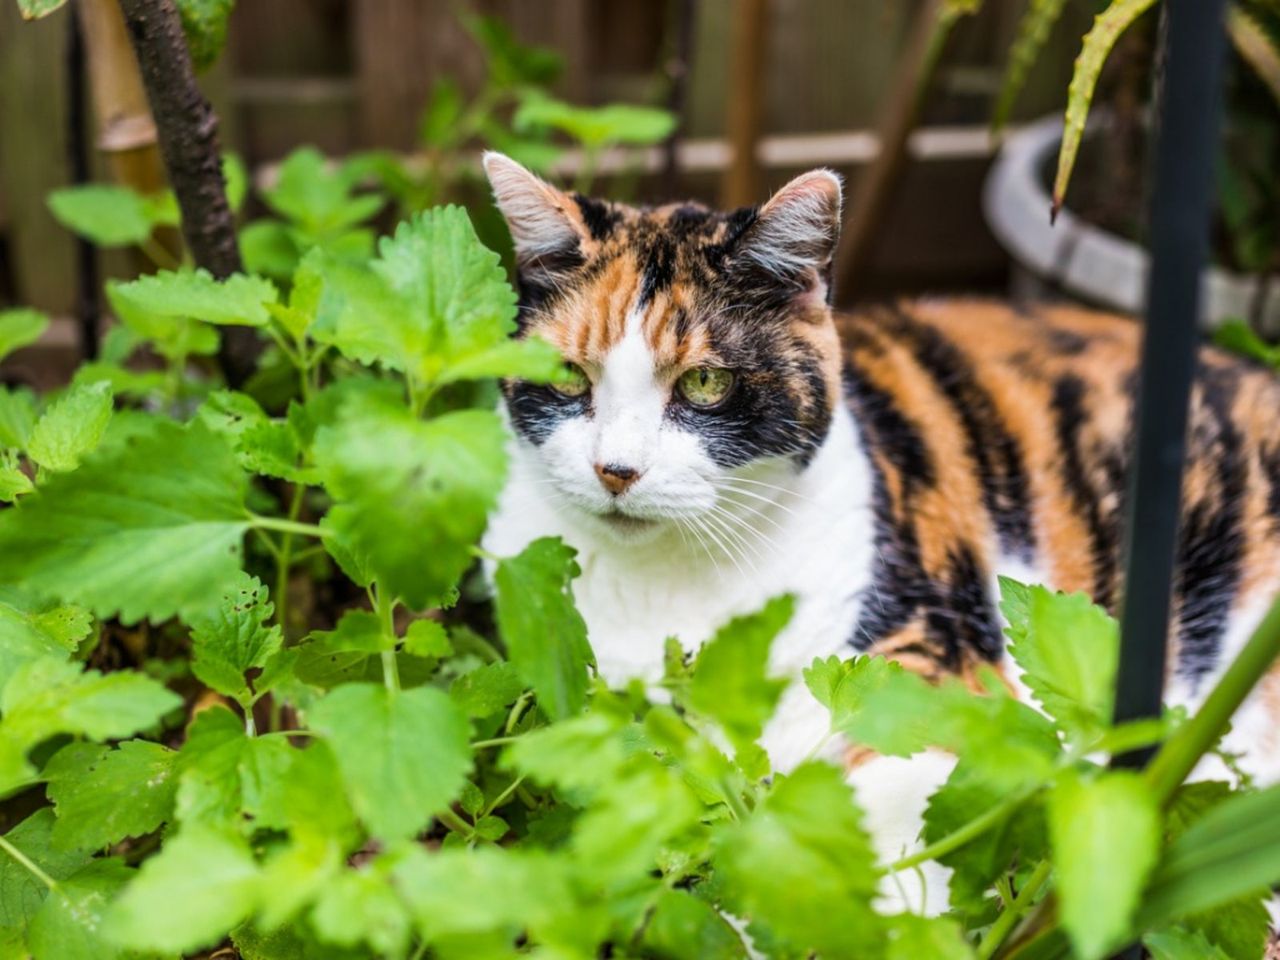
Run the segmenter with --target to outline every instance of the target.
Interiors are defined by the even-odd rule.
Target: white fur
[[[503,154],[488,150],[481,161],[494,192],[495,201],[506,219],[517,251],[522,257],[536,255],[578,246],[580,235],[561,207],[563,195]]]

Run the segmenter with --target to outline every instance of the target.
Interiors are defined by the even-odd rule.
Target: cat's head
[[[625,540],[713,513],[726,499],[746,503],[770,490],[751,486],[747,476],[802,470],[826,437],[840,391],[840,353],[828,300],[831,261],[840,222],[841,184],[831,171],[815,170],[788,183],[762,206],[721,213],[690,203],[643,209],[556,190],[504,155],[489,153],[484,167],[515,242],[520,294],[520,336],[537,335],[560,349],[573,377],[552,387],[512,381],[505,390],[512,426],[544,465],[551,498],[593,518]]]

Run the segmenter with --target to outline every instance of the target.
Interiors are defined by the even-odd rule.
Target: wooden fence
[[[554,47],[566,60],[559,93],[577,102],[656,101],[671,42],[674,0],[240,0],[233,17],[229,47],[221,62],[202,80],[223,121],[224,142],[254,165],[273,161],[303,142],[336,154],[371,146],[412,147],[421,107],[434,78],[447,73],[474,85],[482,67],[477,50],[459,23],[459,15],[473,11],[503,17],[522,40]],[[1024,0],[988,0],[982,13],[961,23],[924,117],[924,141],[937,149],[918,149],[875,255],[873,294],[909,289],[989,286],[1001,282],[1007,262],[981,223],[978,196],[991,148],[982,131]],[[767,188],[806,164],[824,162],[844,172],[857,190],[857,173],[875,150],[873,130],[918,0],[767,0],[768,26],[759,67],[763,102],[763,179]],[[0,304],[22,302],[66,314],[74,301],[72,245],[44,207],[44,194],[68,181],[66,137],[68,10],[32,24],[21,23],[11,2],[0,2]],[[735,95],[728,82],[730,37],[745,0],[698,0],[683,130],[702,166],[680,180],[681,193],[715,200],[724,153],[725,114]],[[1038,62],[1017,114],[1025,118],[1058,108],[1087,12],[1069,7],[1066,27]],[[129,269],[127,261],[105,256],[106,271]]]

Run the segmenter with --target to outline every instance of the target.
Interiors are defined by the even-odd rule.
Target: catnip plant
[[[243,958],[592,957],[1100,957],[1139,939],[1155,957],[1261,957],[1267,925],[1263,896],[1280,877],[1280,790],[1185,779],[1278,651],[1280,615],[1271,616],[1198,714],[1113,727],[1110,720],[1118,642],[1115,623],[1086,600],[1008,581],[1001,585],[1011,647],[1039,709],[1016,700],[994,674],[936,688],[880,657],[815,660],[803,680],[832,717],[810,760],[782,776],[757,744],[786,683],[768,671],[769,645],[791,616],[790,597],[761,598],[760,611],[727,624],[690,657],[673,640],[661,690],[606,690],[594,676],[590,639],[573,603],[574,552],[558,540],[538,540],[515,557],[487,556],[476,546],[504,480],[506,432],[484,383],[507,376],[547,382],[563,374],[556,351],[537,340],[514,341],[515,293],[461,208],[447,206],[404,221],[367,256],[315,242],[283,282],[248,274],[217,281],[197,269],[166,270],[109,288],[119,325],[108,352],[54,396],[3,390],[0,398],[0,652],[0,792],[14,824],[0,838],[0,945],[15,958],[206,956],[229,945]],[[836,739],[892,757],[945,749],[960,762],[928,804],[922,850],[879,862],[844,771],[825,758]],[[252,326],[271,347],[263,363],[286,368],[229,391],[203,361],[227,326]],[[952,869],[950,908],[941,916],[884,912],[878,894],[932,860]],[[0,314],[0,344],[10,350],[38,336],[44,318],[22,309]],[[1145,774],[1104,769],[1107,755],[1162,742]],[[320,218],[325,191],[301,192],[318,210],[281,206],[286,227]],[[476,615],[476,566],[491,570],[492,619]]]

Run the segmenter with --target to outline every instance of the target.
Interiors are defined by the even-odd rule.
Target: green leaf
[[[205,71],[216,61],[226,43],[228,22],[235,0],[175,0],[194,65],[198,71]]]
[[[871,907],[880,875],[851,792],[838,770],[825,764],[803,764],[779,782],[749,818],[722,831],[716,838],[714,862],[724,884],[721,891],[730,910],[752,921],[761,921],[795,950],[814,950],[829,956],[872,956],[879,941],[881,926]]]
[[[383,199],[374,195],[352,196],[353,182],[342,171],[331,169],[324,156],[313,148],[305,147],[292,152],[280,166],[276,183],[263,192],[264,199],[275,212],[295,222],[308,234],[313,243],[346,230],[372,217],[383,205]]]
[[[558,77],[563,65],[561,56],[551,48],[520,44],[509,27],[500,18],[492,16],[465,16],[462,23],[486,54],[491,81],[502,88],[536,87],[549,85]]]
[[[0,580],[22,584],[34,593],[56,596],[86,606],[103,619],[118,615],[127,625],[146,617],[156,621],[209,607],[234,582],[240,568],[241,540],[249,525],[243,502],[246,479],[226,444],[198,423],[185,428],[155,419],[143,434],[94,454],[74,473],[53,477],[46,486],[0,514]]]
[[[657,900],[643,934],[643,945],[661,957],[675,958],[693,956],[706,960],[735,960],[749,956],[741,938],[724,917],[705,901],[682,889],[663,889]]]
[[[29,477],[21,470],[15,467],[0,466],[0,502],[12,503],[21,495],[31,492],[35,488]]]
[[[1031,68],[1036,62],[1065,6],[1065,0],[1031,0],[1018,24],[1018,34],[1009,51],[1004,75],[992,117],[992,129],[997,132],[1004,127]]]
[[[245,268],[252,274],[264,275],[280,281],[287,281],[295,272],[302,254],[290,228],[280,221],[264,218],[248,224],[240,230],[238,240]]]
[[[1104,957],[1126,939],[1137,904],[1159,854],[1161,839],[1161,820],[1158,804],[1146,783],[1137,775],[1120,771],[1103,774],[1091,780],[1076,776],[1062,776],[1048,797],[1047,811],[1061,921],[1080,960]]]
[[[450,591],[471,562],[470,548],[479,538],[505,478],[504,432],[496,413],[470,409],[446,414],[424,423],[402,411],[365,408],[342,418],[337,425],[318,431],[313,453],[326,485],[337,501],[326,519],[363,567],[373,573],[381,584],[416,610],[436,604]]]
[[[1098,735],[1110,725],[1119,652],[1118,624],[1083,594],[1056,594],[1040,586],[1025,588],[1001,577],[1001,590],[1017,590],[1018,598],[1000,606],[1010,624],[1006,631],[1011,641],[1008,650],[1024,671],[1022,680],[1046,710],[1072,738],[1082,742]]]
[[[264,278],[236,273],[224,280],[217,280],[207,270],[197,269],[193,271],[161,271],[115,287],[116,300],[124,303],[136,311],[156,317],[187,318],[217,325],[267,326],[270,316],[265,304],[278,302],[279,295],[274,285]]]
[[[229,438],[236,449],[238,460],[246,470],[295,482],[315,483],[314,471],[298,466],[302,456],[301,443],[291,422],[270,418],[253,397],[236,391],[220,390],[211,393],[196,413],[213,430]]]
[[[1280,811],[1280,785],[1256,792],[1239,794],[1213,807],[1170,844],[1150,884],[1138,922],[1145,929],[1161,926],[1256,893],[1280,883],[1280,839],[1275,828]]]
[[[345,946],[366,943],[382,956],[399,956],[403,954],[410,934],[411,919],[406,905],[391,884],[389,874],[376,860],[372,867],[342,872],[322,890],[310,916],[317,932],[323,940]]]
[[[65,4],[67,0],[18,0],[19,10],[24,19],[31,20],[43,17],[57,10]]]
[[[72,606],[33,605],[15,600],[11,603],[0,599],[0,678],[8,677],[22,663],[44,657],[67,659],[92,629],[92,618],[85,610]]]
[[[25,760],[26,751],[56,733],[82,734],[96,740],[123,738],[156,723],[166,713],[180,705],[182,699],[155,681],[137,673],[123,671],[104,675],[95,670],[82,671],[81,664],[46,658],[23,664],[9,676],[0,694],[0,790],[31,775],[32,770]]]
[[[108,904],[135,874],[119,859],[109,858],[91,862],[71,876],[59,881],[57,890],[51,892],[30,922],[28,942],[33,960],[128,960],[134,956],[103,937],[101,931]]]
[[[497,376],[516,376],[533,380],[549,380],[563,372],[558,354],[544,342],[534,340],[510,341],[515,331],[515,298],[497,254],[482,246],[464,209],[452,206],[433,210],[400,224],[394,237],[381,240],[379,258],[368,268],[329,263],[312,336],[365,364],[381,363],[421,383],[435,385],[461,380]]]
[[[0,387],[0,447],[23,449],[26,445],[31,430],[37,420],[35,395],[29,390]]]
[[[954,921],[944,917],[923,917],[910,914],[903,914],[892,918],[886,960],[972,960],[977,956],[965,939],[962,930]]]
[[[479,933],[506,929],[511,940],[523,929],[539,930],[560,916],[575,900],[560,862],[539,851],[511,850],[488,846],[472,850],[446,849],[428,854],[422,847],[413,847],[394,868],[397,885],[429,938],[453,934]]]
[[[735,618],[719,629],[714,637],[702,647],[697,657],[687,703],[695,710],[718,721],[739,751],[756,741],[761,735],[765,722],[770,718],[787,683],[786,679],[770,678],[767,673],[769,652],[773,642],[790,620],[794,610],[794,597],[786,595],[770,599],[758,613]]]
[[[31,308],[14,308],[0,311],[0,361],[16,350],[36,342],[43,334],[50,322],[48,316]],[[17,445],[4,443],[0,440],[0,445]]]
[[[677,122],[674,115],[663,109],[618,103],[594,107],[580,107],[539,94],[524,96],[513,121],[517,130],[542,127],[559,130],[594,151],[613,144],[631,144],[646,145],[660,142],[668,137],[675,128]]]
[[[1084,131],[1098,77],[1112,48],[1121,35],[1144,13],[1153,6],[1156,0],[1114,0],[1096,17],[1092,27],[1083,39],[1082,48],[1076,60],[1069,87],[1063,134],[1053,188],[1053,212],[1062,206]]]
[[[434,82],[419,125],[419,140],[425,147],[451,147],[456,141],[465,104],[461,88],[451,76],[443,75]]]
[[[441,658],[449,656],[453,651],[446,629],[439,621],[428,619],[419,619],[411,622],[406,630],[403,644],[405,652],[417,657],[426,658]]]
[[[247,706],[269,689],[260,680],[269,675],[279,676],[275,662],[284,656],[282,631],[279,625],[267,625],[274,611],[266,589],[257,578],[242,573],[235,584],[224,592],[215,610],[192,619],[193,649],[191,667],[194,674],[210,688]],[[245,675],[252,670],[262,670],[262,675],[251,685]]]
[[[1273,368],[1280,366],[1280,349],[1266,342],[1243,320],[1237,318],[1230,318],[1222,323],[1213,333],[1213,340],[1216,345],[1237,354],[1257,360]]]
[[[137,340],[149,342],[165,358],[181,364],[191,355],[209,355],[216,352],[219,341],[218,330],[186,317],[158,314],[141,308],[120,292],[127,285],[117,280],[109,280],[106,285],[107,297],[113,311],[125,329],[129,330]]]
[[[236,153],[227,152],[222,155],[222,171],[225,182],[227,199],[232,211],[238,213],[241,209],[248,193],[249,185],[249,174],[243,162]],[[214,2],[226,2],[228,6],[235,0],[214,0]]]
[[[494,576],[496,591],[496,618],[513,666],[538,697],[539,703],[551,719],[560,719],[578,714],[585,704],[589,665],[595,662],[586,634],[586,625],[573,603],[571,581],[580,571],[574,559],[576,551],[554,538],[542,538],[528,545],[517,557],[499,561]]]
[[[48,794],[59,816],[53,832],[54,845],[61,849],[97,850],[131,837],[139,837],[155,831],[172,816],[176,783],[173,777],[177,753],[161,745],[138,740],[122,742],[116,749],[90,743],[72,743],[61,749],[44,768],[43,775],[48,782]]]
[[[100,382],[73,386],[44,412],[31,431],[27,449],[28,456],[42,467],[53,472],[65,472],[75,470],[85,456],[97,447],[101,440],[113,412],[113,399],[110,383]]]
[[[515,667],[509,662],[502,661],[480,666],[456,678],[452,683],[449,690],[450,696],[469,717],[476,719],[492,716],[503,711],[518,698],[525,688],[524,683]]]
[[[208,828],[189,826],[168,838],[158,854],[145,861],[134,880],[107,910],[103,930],[111,940],[133,949],[159,951],[192,951],[216,943],[250,914],[257,899],[258,868],[245,842],[236,836]]]
[[[97,184],[87,184],[59,189],[48,194],[47,202],[53,215],[62,225],[98,246],[107,247],[122,247],[142,244],[150,238],[153,224],[145,198],[140,194],[126,187]]]
[[[411,836],[425,827],[434,813],[444,808],[459,792],[471,765],[470,724],[446,694],[433,688],[421,687],[396,693],[368,684],[349,684],[333,690],[310,711],[311,727],[327,738],[337,758],[354,808],[373,834],[388,840]]]
[[[513,768],[540,783],[556,786],[569,793],[589,796],[612,774],[622,766],[626,759],[622,741],[622,726],[617,719],[598,713],[587,713],[528,733],[520,737],[504,752],[502,765]]]
[[[52,845],[51,836],[55,820],[53,810],[46,807],[29,816],[4,835],[5,840],[38,866],[55,881],[63,881],[89,862],[89,855],[79,851],[62,851]],[[0,850],[0,928],[24,928],[46,899],[48,890],[26,867]]]
[[[1210,943],[1201,933],[1175,928],[1171,928],[1164,931],[1149,933],[1143,937],[1142,942],[1150,953],[1152,960],[1231,960],[1230,956],[1214,944]]]

